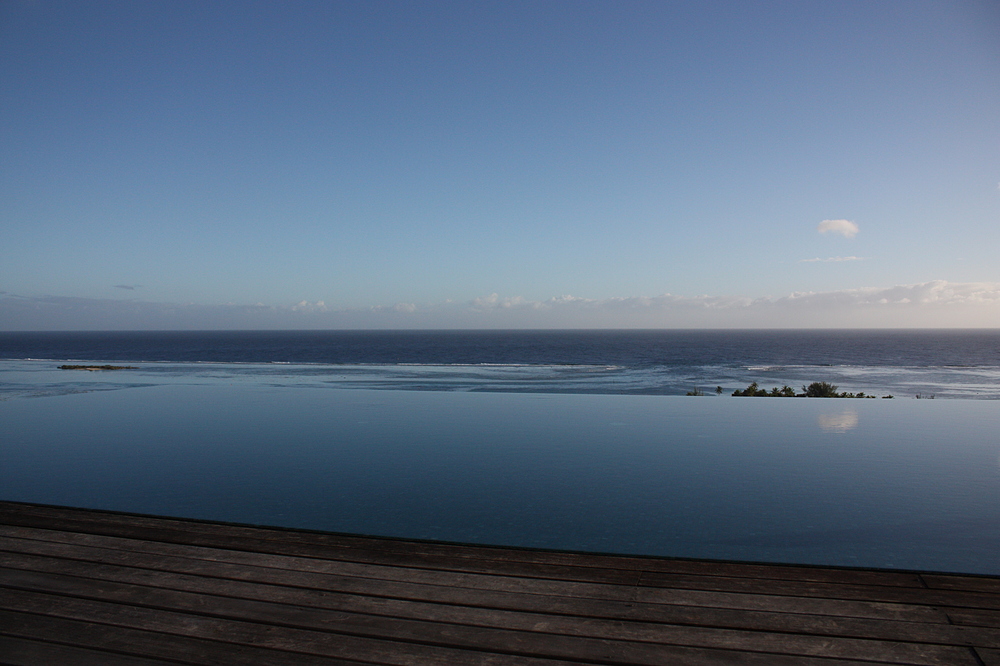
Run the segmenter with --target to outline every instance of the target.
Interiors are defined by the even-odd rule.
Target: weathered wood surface
[[[717,664],[846,666],[850,664],[1000,665],[1000,577],[788,566],[554,552],[410,541],[205,522],[0,502],[0,664],[261,664],[265,665],[376,664]]]

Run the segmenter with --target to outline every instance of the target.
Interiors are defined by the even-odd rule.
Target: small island
[[[59,369],[68,370],[85,370],[89,371],[110,370],[122,370],[139,369],[138,367],[132,366],[99,365],[98,365],[63,365],[58,367]]]

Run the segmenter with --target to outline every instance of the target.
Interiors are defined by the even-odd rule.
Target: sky
[[[0,330],[302,328],[553,328],[1000,327],[1000,4],[990,1],[601,2],[544,0],[497,2],[287,2],[3,0],[0,4]]]

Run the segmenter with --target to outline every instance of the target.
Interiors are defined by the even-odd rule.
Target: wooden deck
[[[1000,665],[1000,578],[597,555],[430,543],[192,521],[0,502],[0,664],[219,664],[287,665],[370,664],[724,664],[845,666],[849,664]]]

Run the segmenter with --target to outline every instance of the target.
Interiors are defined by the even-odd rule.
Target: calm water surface
[[[284,386],[229,377],[182,385],[169,383],[0,401],[0,486],[4,499],[371,534],[537,547],[675,556],[1000,573],[1000,405],[990,400],[772,400],[629,395],[589,395],[328,389],[321,384]]]

